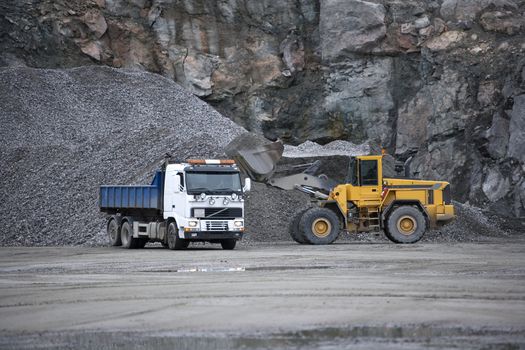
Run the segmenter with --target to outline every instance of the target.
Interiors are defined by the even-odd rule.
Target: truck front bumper
[[[233,239],[240,240],[243,236],[243,232],[237,231],[192,231],[188,232],[183,232],[184,239],[194,240],[209,241],[221,240],[226,239]]]

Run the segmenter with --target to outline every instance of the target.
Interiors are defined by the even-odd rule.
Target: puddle
[[[171,273],[180,273],[203,272],[234,272],[257,271],[278,271],[301,270],[322,270],[335,268],[332,266],[256,266],[254,267],[195,267],[191,268],[171,269],[162,269],[142,270],[139,272],[148,272]]]

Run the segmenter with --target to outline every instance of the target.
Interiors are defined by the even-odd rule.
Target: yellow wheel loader
[[[395,243],[414,243],[420,240],[428,229],[438,227],[455,219],[454,207],[451,203],[451,192],[449,182],[387,177],[383,177],[383,155],[374,155],[351,157],[346,184],[338,184],[324,175],[316,177],[307,171],[282,177],[273,177],[277,163],[281,159],[284,148],[281,142],[261,143],[253,135],[245,134],[232,141],[226,148],[226,153],[235,160],[245,174],[255,181],[265,183],[286,190],[296,189],[311,195],[315,204],[312,208],[301,211],[291,221],[289,231],[295,241],[302,244],[330,244],[336,240],[341,230],[352,232],[366,232],[383,230],[388,238]]]

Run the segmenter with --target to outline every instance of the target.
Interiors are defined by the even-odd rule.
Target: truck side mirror
[[[243,192],[249,192],[251,189],[251,180],[250,178],[246,178],[245,180],[245,184],[243,188]]]

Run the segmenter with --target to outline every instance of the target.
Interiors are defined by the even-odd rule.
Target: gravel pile
[[[0,245],[106,244],[106,237],[102,234],[105,218],[98,210],[98,185],[103,184],[130,184],[149,183],[154,170],[160,165],[167,151],[176,159],[186,159],[192,157],[215,157],[221,155],[224,145],[244,130],[171,81],[160,76],[140,71],[120,70],[103,67],[84,67],[68,70],[43,70],[20,68],[0,70],[0,164],[0,196],[1,226]]]
[[[311,141],[307,141],[297,146],[285,145],[283,156],[291,158],[306,157],[334,156],[338,155],[343,156],[353,156],[366,155],[370,153],[370,146],[366,143],[360,145],[356,145],[350,142],[341,140],[336,140],[324,145],[321,145]]]
[[[173,82],[160,76],[140,71],[120,70],[104,67],[84,67],[67,70],[42,70],[26,68],[0,69],[0,121],[3,127],[0,131],[0,228],[0,245],[106,245],[105,216],[98,211],[98,185],[103,184],[147,184],[168,151],[173,158],[182,160],[192,157],[222,157],[224,148],[231,140],[246,131]],[[297,191],[285,191],[255,183],[246,203],[247,234],[245,243],[289,241],[287,226],[294,213],[310,204],[310,197]],[[296,147],[286,146],[285,157],[279,165],[279,175],[301,170],[298,165],[322,159],[318,171],[342,183],[348,168],[348,155],[368,154],[369,146],[337,141],[324,146],[309,142]],[[427,234],[423,241],[476,241],[483,237],[508,235],[497,218],[489,218],[477,209],[457,203],[459,219],[453,224]],[[341,240],[386,241],[382,234],[341,235]]]

